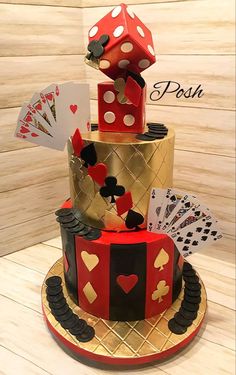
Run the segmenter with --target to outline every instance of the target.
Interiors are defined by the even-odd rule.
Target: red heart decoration
[[[132,274],[130,275],[119,275],[116,280],[118,285],[122,288],[123,291],[127,294],[131,291],[138,281],[138,277],[136,274]]]
[[[78,108],[78,106],[74,104],[75,105],[70,105],[70,110],[71,110],[73,114],[75,114]]]
[[[89,166],[88,169],[88,175],[90,175],[93,180],[97,182],[100,186],[103,186],[104,184],[105,179],[107,175],[107,167],[106,165],[102,163],[98,163],[97,165],[93,166]]]
[[[37,137],[39,135],[35,133],[31,133],[32,138],[33,137]]]
[[[32,121],[32,117],[29,115],[27,115],[25,119],[25,121],[30,122]]]
[[[42,110],[42,106],[41,103],[39,103],[34,107],[38,110]]]
[[[46,97],[50,102],[53,98],[53,95],[50,93],[51,94],[47,94]]]
[[[22,134],[30,132],[29,131],[29,129],[25,128],[27,127],[21,126],[20,131]]]

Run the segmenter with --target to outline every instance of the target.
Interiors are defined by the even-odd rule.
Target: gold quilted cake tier
[[[142,227],[146,227],[146,221],[150,192],[151,187],[167,188],[172,186],[173,178],[174,143],[175,135],[173,130],[169,129],[168,134],[164,139],[151,141],[140,141],[135,138],[135,134],[129,133],[125,134],[95,131],[83,135],[84,145],[94,143],[97,155],[97,162],[106,164],[108,171],[108,176],[113,176],[117,178],[117,184],[124,186],[126,191],[130,191],[132,195],[133,205],[133,210],[142,214],[145,220]],[[99,228],[118,231],[127,230],[124,222],[126,215],[118,216],[115,204],[111,204],[108,199],[101,197],[99,192],[100,186],[94,182],[87,172],[87,168],[83,167],[83,161],[73,155],[73,150],[70,140],[68,146],[70,173],[70,185],[72,204],[83,213],[86,224]]]

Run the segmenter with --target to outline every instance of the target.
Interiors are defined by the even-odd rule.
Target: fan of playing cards
[[[157,189],[153,188],[151,192],[148,216],[148,231],[158,233],[165,233],[172,238],[175,244],[182,256],[186,257],[201,249],[203,247],[223,237],[222,234],[217,226],[217,221],[213,216],[208,208],[200,203],[196,197],[173,189]]]
[[[63,150],[68,139],[78,127],[81,133],[90,131],[90,119],[89,84],[80,84],[69,82],[62,84],[52,84],[39,93],[34,94],[30,102],[23,105],[18,118],[15,136],[36,144],[58,150]]]

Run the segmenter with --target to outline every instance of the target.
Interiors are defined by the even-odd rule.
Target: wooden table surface
[[[47,329],[42,316],[40,291],[45,275],[54,262],[61,257],[61,242],[58,238],[30,247],[18,252],[0,258],[0,375],[34,375],[38,374],[69,375],[98,375],[103,373],[110,374],[153,374],[162,375],[166,374],[173,375],[208,375],[235,374],[235,269],[233,264],[204,255],[204,251],[200,254],[193,255],[190,260],[200,274],[202,279],[205,284],[208,295],[208,312],[202,328],[192,343],[179,354],[165,361],[134,370],[117,368],[113,370],[109,369],[89,367],[71,358],[57,345]]]

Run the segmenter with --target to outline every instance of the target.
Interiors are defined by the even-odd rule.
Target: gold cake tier
[[[147,141],[140,141],[135,138],[135,134],[129,133],[115,133],[94,131],[83,135],[84,145],[94,143],[97,155],[97,163],[105,163],[108,169],[108,176],[113,176],[117,178],[117,184],[124,186],[126,192],[131,192],[133,203],[133,210],[142,214],[145,220],[142,227],[146,227],[147,213],[151,187],[167,188],[172,186],[173,178],[174,143],[175,135],[173,130],[169,129],[167,136],[161,140]],[[116,204],[111,204],[109,199],[101,197],[99,192],[100,186],[88,175],[87,168],[83,166],[83,161],[73,155],[73,150],[70,140],[68,146],[70,173],[70,190],[73,207],[77,208],[83,213],[85,223],[94,227],[117,231],[126,230],[125,223],[125,218],[127,214],[120,216],[117,215]]]

